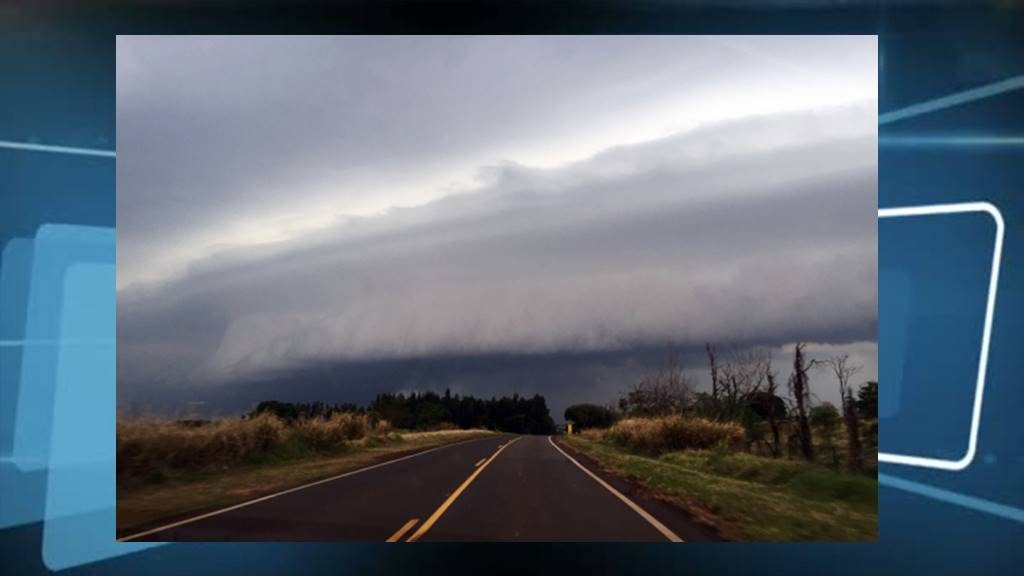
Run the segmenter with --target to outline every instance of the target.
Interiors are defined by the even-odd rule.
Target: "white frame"
[[[969,202],[965,203],[941,204],[878,209],[878,218],[889,218],[964,213],[985,212],[992,217],[996,225],[996,230],[981,346],[969,437],[967,450],[963,456],[956,460],[923,457],[910,455],[879,452],[878,457],[879,462],[953,471],[959,471],[968,467],[975,457],[976,453],[988,359],[990,340],[998,283],[1004,234],[1004,220],[998,208],[989,202]]]

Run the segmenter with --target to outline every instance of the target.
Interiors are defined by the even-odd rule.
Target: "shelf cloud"
[[[551,120],[573,107],[560,97],[527,128],[484,129],[487,140],[473,140],[468,123],[452,119],[452,137],[471,141],[452,145],[439,135],[459,107],[479,123],[530,122],[514,101],[482,105],[495,95],[486,87],[471,85],[465,95],[446,85],[430,93],[432,66],[478,73],[486,64],[441,42],[416,74],[399,45],[395,68],[355,74],[369,83],[336,104],[376,110],[368,101],[397,110],[394,123],[373,114],[342,130],[337,147],[314,124],[331,110],[284,105],[297,93],[303,107],[325,102],[292,84],[264,94],[244,96],[213,83],[202,97],[233,102],[241,109],[232,114],[189,117],[194,108],[214,111],[176,77],[136,69],[167,45],[143,43],[130,59],[135,44],[119,39],[118,267],[118,392],[148,385],[191,386],[248,379],[334,363],[384,363],[429,358],[624,354],[669,345],[694,350],[706,341],[777,347],[793,341],[812,341],[827,347],[877,341],[877,123],[875,99],[809,104],[798,110],[771,110],[682,125],[622,142],[610,137],[600,149],[573,148],[566,161],[547,163],[475,149],[503,136],[509,151],[570,126]],[[640,105],[658,92],[639,98],[627,88],[664,86],[664,72],[639,77],[633,66],[668,46],[644,44],[601,74],[576,73],[584,91],[619,77],[618,90],[596,99]],[[209,144],[177,132],[194,122],[227,123],[220,141]],[[394,174],[404,161],[427,181],[443,183],[417,195],[388,188],[417,188]],[[562,65],[533,74],[553,81],[551,96],[575,95],[573,84],[557,78]],[[413,82],[418,97],[432,96],[413,112],[408,96],[371,88]],[[275,144],[238,137],[249,113],[257,135],[282,134]],[[310,60],[291,76],[328,66],[311,46],[301,50]],[[221,53],[199,41],[182,58]],[[345,200],[323,209],[335,179]],[[453,154],[468,159],[449,172],[436,168]],[[238,232],[242,221],[270,223],[247,236]],[[539,57],[520,46],[508,66]],[[685,62],[698,69],[715,59],[711,51]],[[289,151],[308,127],[317,141]],[[576,65],[596,67],[600,58],[587,51]],[[344,62],[361,62],[362,53],[345,55]],[[618,372],[599,362],[591,372]],[[802,64],[779,69],[799,76]],[[361,144],[346,136],[351,130],[365,137]],[[541,54],[555,46],[527,44]]]

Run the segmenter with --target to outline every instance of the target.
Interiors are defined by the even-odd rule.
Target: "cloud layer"
[[[300,241],[209,256],[173,282],[119,292],[119,356],[124,376],[150,369],[163,375],[186,369],[188,379],[214,379],[328,359],[354,360],[464,354],[610,350],[672,342],[687,346],[707,341],[755,342],[804,340],[835,342],[873,339],[876,322],[876,172],[873,112],[854,108],[740,121],[634,146],[617,148],[560,169],[539,170],[510,165],[486,170],[486,183],[472,191],[377,217],[347,220]]]
[[[118,36],[117,44],[119,288],[141,280],[157,280],[221,245],[246,245],[297,238],[341,215],[371,215],[391,207],[420,205],[467,186],[480,166],[509,162],[551,168],[620,145],[661,138],[705,123],[876,99],[875,37],[260,37]]]
[[[259,39],[118,37],[118,398],[160,389],[188,395],[232,382],[279,398],[306,386],[302,399],[363,399],[371,391],[446,385],[470,393],[542,392],[560,403],[588,388],[603,400],[670,345],[694,352],[704,343],[778,346],[799,340],[852,350],[874,364],[877,297],[875,40],[871,39],[786,38],[378,39],[365,38]]]

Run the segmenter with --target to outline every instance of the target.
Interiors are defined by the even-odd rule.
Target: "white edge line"
[[[548,436],[549,443],[565,457],[628,506],[656,529],[671,542],[684,542],[684,540],[677,535],[653,516],[619,491],[592,472],[555,444],[551,436]]]
[[[467,443],[496,437],[497,436],[480,437],[434,447],[426,450],[337,475],[248,501],[155,528],[120,538],[116,539],[117,542],[126,542],[161,531],[177,527],[264,501],[307,488],[336,480],[399,462],[439,450]]]
[[[967,451],[960,459],[952,460],[879,452],[877,459],[881,462],[953,471],[960,471],[968,467],[975,457],[976,453],[987,368],[991,331],[998,285],[1005,225],[1001,212],[996,206],[988,202],[969,202],[962,203],[927,205],[879,209],[878,218],[981,212],[987,213],[995,220],[996,230],[984,324],[970,431]]]

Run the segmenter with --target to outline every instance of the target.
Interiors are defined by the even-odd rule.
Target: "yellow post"
[[[573,433],[573,424],[571,423],[567,423],[567,434],[570,435]]]

